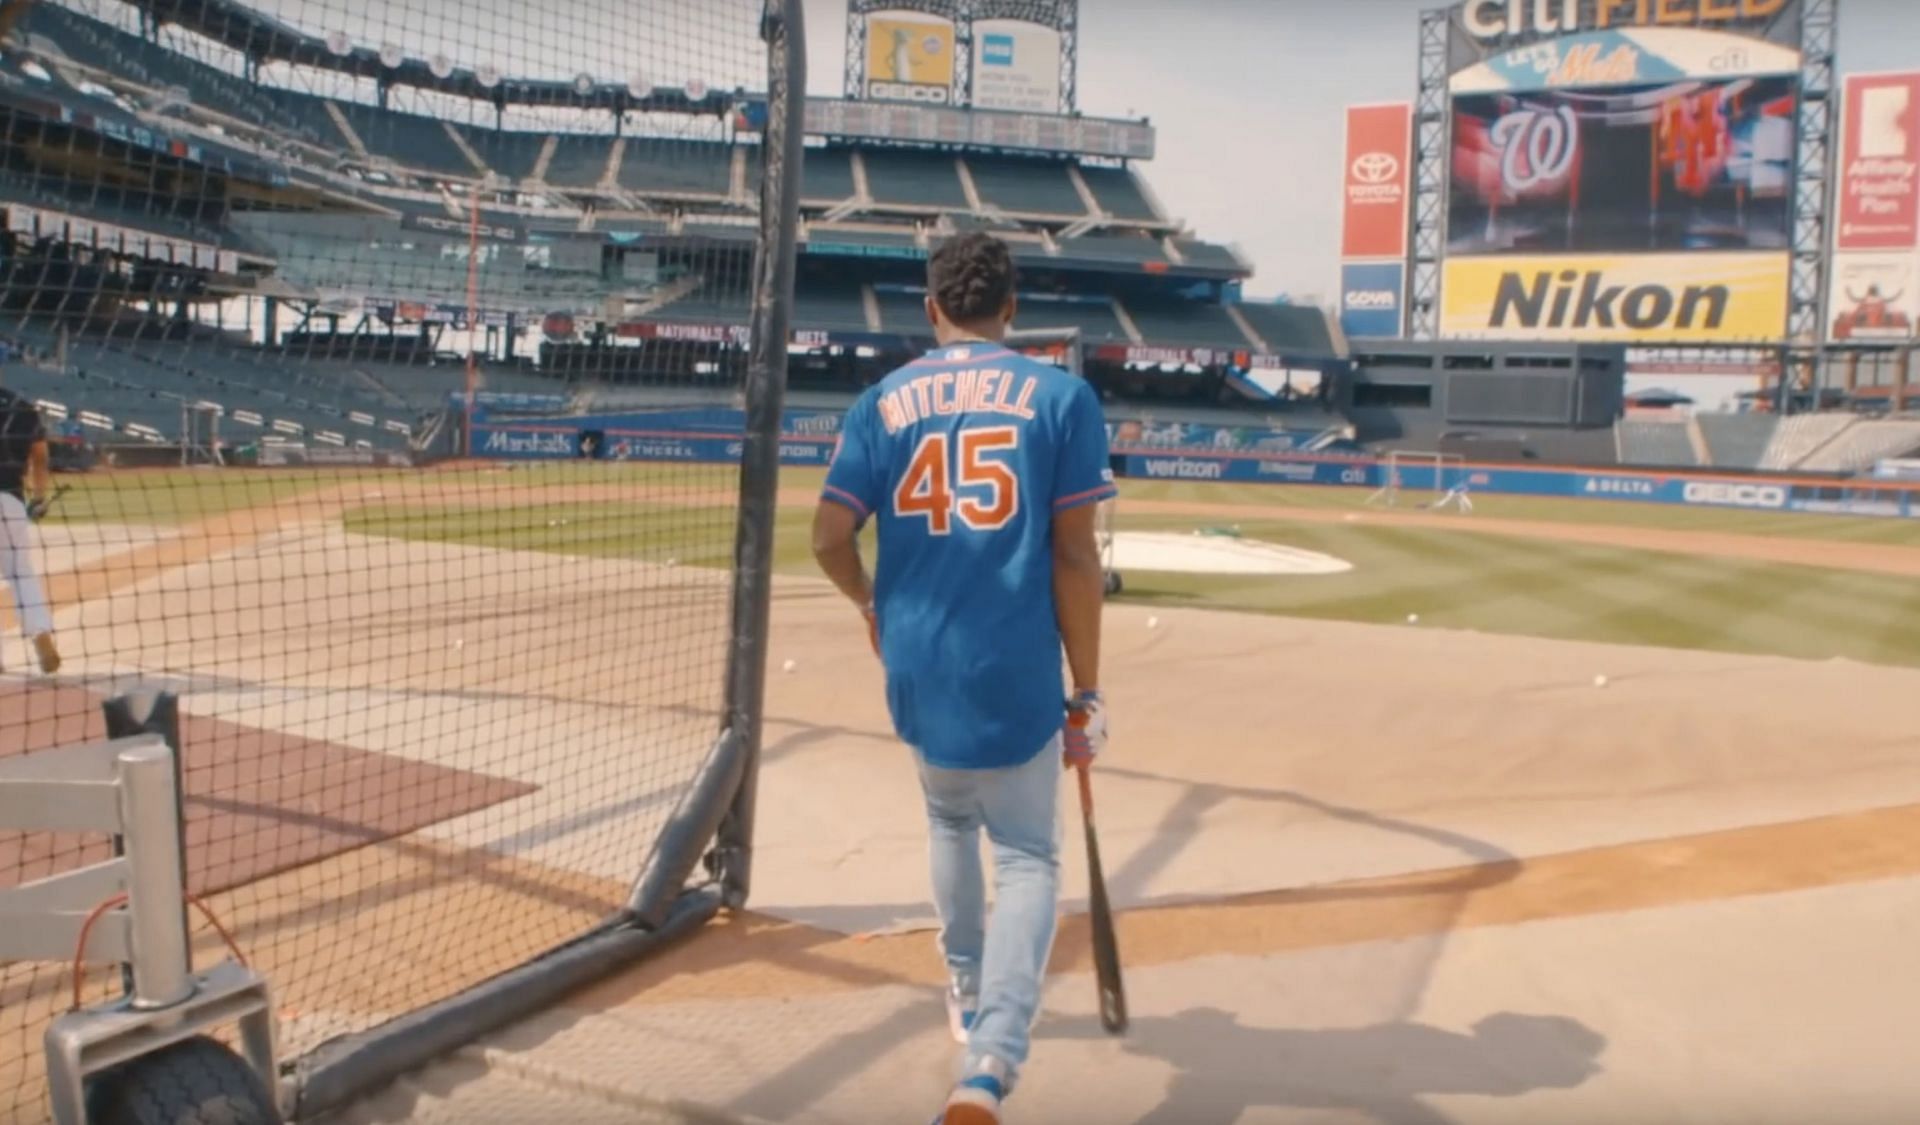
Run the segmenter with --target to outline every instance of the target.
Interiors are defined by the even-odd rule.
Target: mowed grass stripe
[[[1343,575],[1280,578],[1128,572],[1126,598],[1152,604],[1185,604],[1324,619],[1393,624],[1416,612],[1429,625],[1570,640],[1920,665],[1920,605],[1913,604],[1907,582],[1888,576],[1546,541],[1528,542],[1463,533],[1385,525],[1291,524],[1261,521],[1240,524],[1241,535],[1343,557],[1357,568]],[[1179,530],[1174,520],[1126,521],[1128,528]],[[1889,613],[1908,623],[1903,631],[1883,627]]]

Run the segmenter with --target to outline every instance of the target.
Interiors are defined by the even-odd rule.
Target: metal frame
[[[276,1087],[271,995],[263,978],[231,961],[196,976],[184,916],[185,876],[177,754],[160,732],[147,732],[109,741],[67,747],[0,761],[0,824],[15,830],[109,833],[121,841],[115,858],[0,891],[0,958],[124,963],[129,990],[121,999],[62,1014],[45,1031],[49,1096],[56,1125],[86,1125],[86,1082],[103,1071],[222,1026],[238,1024],[245,1056],[269,1091]],[[102,909],[123,894],[124,905]]]
[[[623,907],[586,934],[476,987],[362,1033],[331,1041],[300,1060],[289,1078],[296,1115],[303,1118],[341,1107],[366,1092],[696,932],[724,908],[742,906],[750,890],[757,773],[760,759],[779,443],[798,222],[806,75],[803,0],[765,0],[761,28],[769,59],[768,107],[749,350],[745,386],[747,425],[742,458],[724,718],[710,754],[653,845]]]
[[[1420,14],[1418,49],[1418,86],[1413,119],[1414,144],[1413,197],[1409,210],[1407,331],[1411,339],[1430,340],[1438,338],[1439,291],[1445,236],[1446,202],[1451,111],[1448,94],[1449,62],[1449,34],[1451,9],[1429,9]]]
[[[1424,491],[1417,486],[1403,486],[1402,475],[1406,470],[1403,459],[1413,461],[1423,467],[1431,463],[1433,470],[1433,492],[1437,498],[1421,507],[1437,509],[1454,504],[1464,513],[1472,510],[1465,473],[1465,460],[1463,455],[1421,450],[1389,450],[1384,463],[1385,476],[1378,489],[1366,498],[1365,506],[1381,504],[1397,508],[1402,487],[1411,487],[1414,492]],[[1457,483],[1448,485],[1449,468],[1459,470],[1461,475]]]

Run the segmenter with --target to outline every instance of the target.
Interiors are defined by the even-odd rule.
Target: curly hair
[[[1015,293],[1016,273],[1010,251],[1004,242],[984,232],[969,232],[946,241],[931,256],[928,272],[928,288],[939,308],[955,324],[970,324],[997,316]]]

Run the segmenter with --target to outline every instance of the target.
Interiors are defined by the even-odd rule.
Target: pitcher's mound
[[[1255,540],[1224,536],[1168,533],[1122,532],[1115,534],[1113,569],[1123,572],[1131,571],[1258,575],[1327,575],[1351,571],[1352,564],[1328,555]]]

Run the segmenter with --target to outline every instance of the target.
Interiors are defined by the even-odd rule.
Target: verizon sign
[[[1920,73],[1848,76],[1845,83],[1845,120],[1836,230],[1838,250],[1908,250],[1920,245],[1920,149]]]
[[[1406,252],[1408,202],[1410,182],[1411,107],[1404,103],[1348,107],[1345,161],[1342,258],[1350,259],[1403,258]]]

